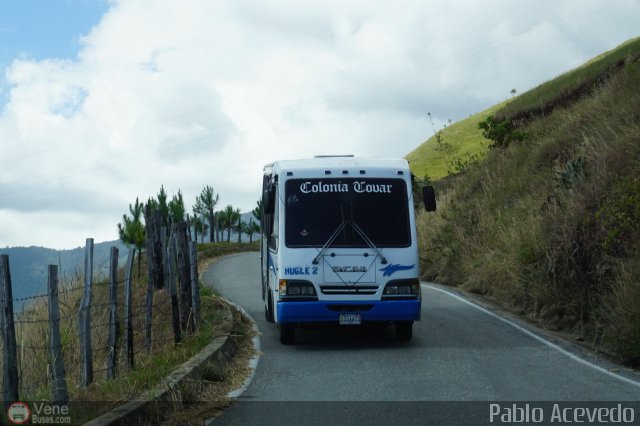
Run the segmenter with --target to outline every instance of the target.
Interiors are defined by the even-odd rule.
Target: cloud
[[[507,98],[511,89],[524,91],[633,36],[640,6],[628,0],[572,2],[568,0],[518,3],[500,0],[479,3],[460,0],[436,4],[415,0],[393,3],[381,1],[330,1],[307,4],[287,0],[215,2],[200,0],[177,3],[172,0],[114,0],[102,20],[80,39],[77,59],[16,59],[6,71],[2,94],[6,100],[0,111],[0,218],[9,225],[0,230],[0,245],[43,245],[61,248],[76,247],[87,237],[116,239],[116,225],[136,197],[145,200],[164,186],[170,194],[183,191],[188,210],[204,185],[212,185],[221,197],[220,204],[251,210],[259,196],[262,165],[276,159],[340,153],[375,156],[405,156],[433,132],[425,114],[430,111],[437,123],[463,118]]]

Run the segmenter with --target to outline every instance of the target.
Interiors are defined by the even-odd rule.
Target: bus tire
[[[400,321],[395,323],[395,331],[396,339],[400,341],[410,341],[412,337],[412,331],[413,321]]]
[[[295,329],[293,324],[279,324],[280,340],[281,344],[286,345],[291,345],[295,343]]]
[[[270,294],[271,293],[269,293],[266,298],[265,309],[265,317],[267,321],[268,322],[273,323],[274,321],[274,316],[272,298]]]

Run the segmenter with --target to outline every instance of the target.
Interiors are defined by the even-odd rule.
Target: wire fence
[[[41,400],[64,402],[69,401],[69,390],[83,389],[93,383],[112,379],[146,363],[154,353],[172,348],[182,340],[183,335],[193,332],[199,322],[199,298],[196,268],[197,264],[195,242],[183,242],[188,238],[185,226],[174,226],[164,245],[159,248],[164,254],[160,272],[150,269],[146,280],[133,280],[135,250],[130,250],[125,268],[118,267],[118,249],[112,246],[109,278],[93,282],[93,239],[87,239],[84,276],[79,275],[68,281],[58,284],[58,266],[50,265],[46,292],[13,300],[9,258],[6,254],[0,257],[0,323],[2,355],[0,359],[0,368],[3,374],[2,391],[4,401]],[[160,289],[152,277],[161,275],[167,278]],[[22,310],[14,313],[14,306],[21,306]]]

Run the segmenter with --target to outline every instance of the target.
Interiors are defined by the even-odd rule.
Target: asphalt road
[[[409,343],[394,340],[393,328],[329,328],[296,330],[297,345],[280,345],[276,325],[265,322],[260,290],[259,256],[256,252],[227,257],[212,265],[204,275],[204,281],[224,297],[243,307],[254,319],[260,331],[260,357],[253,379],[236,403],[210,424],[424,424],[427,419],[440,424],[499,424],[498,420],[519,420],[500,416],[524,414],[541,415],[546,422],[555,414],[555,403],[561,408],[594,404],[575,401],[604,401],[606,407],[634,410],[635,421],[640,421],[640,386],[631,373],[623,370],[609,372],[614,366],[560,342],[551,343],[537,331],[479,307],[457,294],[434,284],[423,284],[422,320],[414,324],[413,338]]]

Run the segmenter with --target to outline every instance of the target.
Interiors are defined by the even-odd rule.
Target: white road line
[[[536,340],[561,353],[574,361],[621,381],[634,386],[640,388],[640,382],[634,380],[614,373],[583,359],[555,344],[543,338],[521,326],[482,307],[464,298],[445,290],[423,283],[422,286],[426,288],[438,291],[456,299],[481,311],[486,314],[491,316],[515,328]]]

